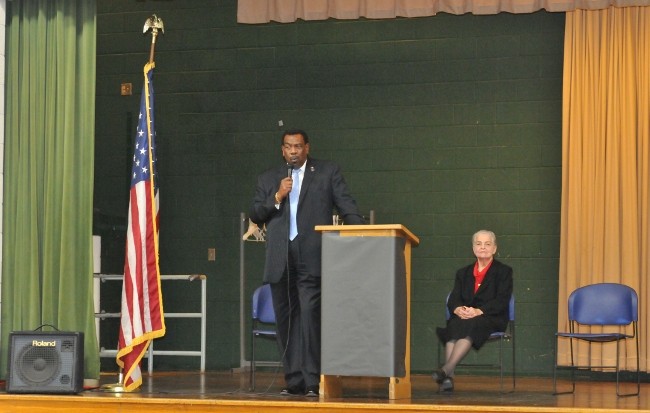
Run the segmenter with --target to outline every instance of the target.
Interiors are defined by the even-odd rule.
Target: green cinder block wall
[[[470,235],[481,227],[495,231],[499,238],[499,258],[514,268],[517,305],[517,368],[520,374],[549,375],[552,367],[553,334],[556,329],[561,180],[561,106],[564,14],[544,12],[485,16],[440,14],[432,17],[412,19],[296,22],[292,24],[240,25],[236,23],[236,0],[181,0],[162,1],[113,0],[98,3],[95,202],[97,233],[103,235],[103,272],[120,273],[123,265],[123,226],[128,206],[128,181],[144,65],[148,59],[151,36],[141,34],[145,20],[154,13],[164,20],[165,31],[156,42],[155,102],[161,199],[160,256],[162,274],[206,274],[208,278],[208,370],[239,368],[240,213],[249,210],[257,173],[280,162],[280,134],[285,127],[300,127],[310,132],[312,156],[338,161],[363,213],[374,211],[377,223],[401,223],[422,240],[412,255],[412,372],[428,372],[437,365],[436,327],[444,324],[444,298],[452,285],[455,269],[472,261]],[[168,335],[154,344],[158,349],[198,349],[199,326],[196,322],[167,319]],[[197,288],[162,284],[166,312],[198,311]],[[261,281],[263,244],[246,243],[246,297]],[[156,357],[155,369],[198,369],[197,357]],[[117,324],[108,322],[102,329],[102,345],[111,348],[117,340]],[[106,289],[102,297],[104,305],[119,305],[119,288]],[[120,96],[120,84],[133,84],[133,96]],[[261,353],[268,358],[278,357],[271,344]],[[208,261],[207,248],[216,248],[216,261]],[[103,370],[114,369],[114,359],[103,360]],[[494,356],[486,347],[484,358]]]

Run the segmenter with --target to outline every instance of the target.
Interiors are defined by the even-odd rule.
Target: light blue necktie
[[[299,169],[293,169],[293,183],[289,198],[290,202],[290,228],[289,237],[292,241],[298,234],[296,217],[297,215],[300,187],[300,180]]]

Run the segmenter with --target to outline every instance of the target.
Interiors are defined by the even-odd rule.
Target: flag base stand
[[[105,392],[118,393],[123,393],[136,392],[140,390],[139,388],[132,390],[127,390],[124,385],[124,381],[122,369],[120,368],[118,376],[118,383],[108,384],[102,385],[99,389]]]
[[[102,385],[100,388],[102,391],[115,393],[130,392],[124,387],[123,383],[113,383],[115,384],[110,384]]]
[[[105,392],[112,393],[128,393],[139,392],[140,388],[139,387],[133,390],[127,390],[123,383],[113,383],[115,384],[111,384],[101,385],[100,390]]]

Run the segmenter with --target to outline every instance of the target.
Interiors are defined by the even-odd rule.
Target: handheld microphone
[[[291,178],[292,176],[292,172],[294,168],[293,164],[289,163],[287,163],[287,177]]]

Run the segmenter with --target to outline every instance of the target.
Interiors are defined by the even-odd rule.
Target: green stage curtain
[[[0,365],[2,374],[7,374],[8,340],[10,331],[30,331],[48,323],[62,331],[84,331],[85,378],[99,379],[99,353],[94,323],[92,229],[94,151],[96,31],[96,0],[17,0],[7,2],[6,101],[2,283],[2,339]]]

